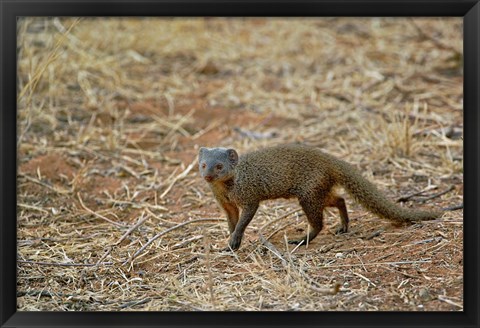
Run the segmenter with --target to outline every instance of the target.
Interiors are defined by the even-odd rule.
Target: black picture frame
[[[339,327],[360,327],[395,326],[410,327],[479,327],[479,294],[478,273],[480,241],[478,199],[479,177],[478,173],[479,161],[478,141],[480,136],[479,101],[479,73],[480,5],[477,0],[395,0],[391,1],[371,0],[253,1],[174,0],[160,1],[56,1],[52,0],[24,1],[12,1],[0,0],[1,42],[0,48],[1,78],[0,97],[1,101],[0,120],[1,151],[0,164],[0,321],[0,327],[67,327],[71,326],[100,327],[147,327],[212,326],[232,327],[255,326],[295,327],[306,326]],[[465,221],[464,226],[464,312],[257,312],[86,312],[67,313],[59,312],[16,312],[16,145],[16,21],[18,16],[298,16],[425,16],[458,16],[464,19],[464,170],[465,177],[464,208]]]

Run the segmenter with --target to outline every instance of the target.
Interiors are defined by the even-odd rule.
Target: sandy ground
[[[229,241],[226,221],[197,170],[196,157],[199,146],[231,146],[241,153],[269,145],[297,142],[314,145],[354,165],[392,199],[402,206],[436,209],[463,203],[462,19],[255,19],[82,19],[23,19],[19,25],[18,272],[18,309],[32,311],[95,311],[300,310],[370,311],[375,310],[424,311],[458,311],[463,309],[463,210],[450,211],[438,220],[397,227],[371,214],[346,196],[351,221],[349,233],[335,235],[339,220],[337,211],[326,210],[326,228],[307,247],[287,245],[286,240],[306,232],[307,222],[296,200],[277,199],[263,203],[246,232],[242,246],[236,253],[222,251]]]

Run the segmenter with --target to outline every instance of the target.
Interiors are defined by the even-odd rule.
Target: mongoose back
[[[349,219],[344,199],[335,193],[334,186],[342,186],[357,201],[374,214],[396,222],[408,222],[434,219],[441,216],[442,212],[430,211],[421,211],[400,207],[389,200],[371,183],[367,180],[351,165],[313,147],[302,145],[281,145],[250,152],[239,157],[235,149],[201,147],[199,151],[199,168],[201,175],[208,183],[217,201],[226,213],[230,234],[229,246],[234,250],[239,249],[245,229],[254,216],[261,201],[269,199],[297,197],[310,225],[310,233],[297,240],[288,241],[295,244],[313,240],[323,228],[323,212],[325,207],[337,207],[342,221],[338,232],[347,232]]]

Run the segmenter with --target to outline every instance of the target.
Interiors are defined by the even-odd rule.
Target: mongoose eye
[[[223,165],[221,164],[217,164],[216,167],[217,170],[219,170],[223,169]]]
[[[201,165],[202,169],[205,169],[206,168],[206,164],[204,163]]]

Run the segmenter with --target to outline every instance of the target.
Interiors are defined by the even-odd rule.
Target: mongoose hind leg
[[[346,233],[348,230],[349,219],[344,198],[335,195],[331,195],[327,200],[326,206],[331,207],[335,207],[339,210],[341,221],[341,225],[337,228],[336,233],[337,234]]]
[[[256,204],[251,204],[242,208],[240,219],[237,224],[234,231],[229,240],[229,245],[232,250],[237,250],[240,246],[243,236],[245,230],[247,226],[253,218],[258,208],[259,203],[254,203]]]
[[[310,197],[311,198],[299,198],[300,205],[305,213],[310,227],[310,232],[301,238],[293,240],[289,240],[288,243],[293,244],[299,244],[301,243],[306,244],[314,239],[323,228],[323,213],[325,201],[324,197],[318,197],[314,198]]]

